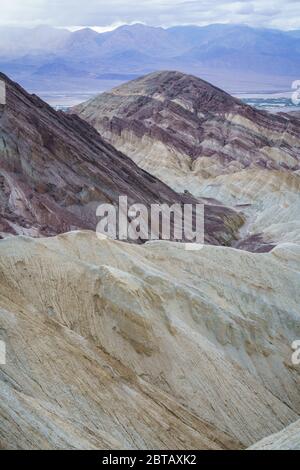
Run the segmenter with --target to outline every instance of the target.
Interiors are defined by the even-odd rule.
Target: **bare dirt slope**
[[[298,245],[281,245],[268,254],[253,254],[228,248],[207,246],[198,252],[186,252],[180,243],[156,242],[140,246],[99,239],[92,232],[74,232],[49,239],[13,238],[0,241],[0,301],[1,339],[7,343],[7,364],[0,367],[0,443],[3,448],[238,448],[245,448],[297,420],[300,412],[299,389],[299,371],[291,362],[291,342],[300,335],[299,301],[300,254]]]
[[[300,419],[298,421],[292,424],[280,432],[270,436],[266,438],[254,445],[249,448],[249,450],[300,450]]]

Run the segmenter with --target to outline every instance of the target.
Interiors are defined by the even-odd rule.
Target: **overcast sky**
[[[142,22],[149,25],[160,26],[169,26],[177,24],[195,24],[202,25],[214,23],[240,23],[262,27],[273,27],[283,29],[300,29],[300,0],[185,0],[66,0],[0,0],[0,25],[34,26],[40,24],[48,24],[54,26],[66,27],[77,26],[94,26],[111,28],[125,23]]]

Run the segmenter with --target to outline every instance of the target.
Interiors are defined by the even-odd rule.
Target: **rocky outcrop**
[[[296,421],[298,422],[292,424],[280,432],[268,437],[264,439],[258,443],[250,447],[249,450],[300,450],[300,420]]]
[[[243,210],[248,219],[247,228],[242,229],[241,238],[246,240],[236,246],[254,250],[267,250],[278,243],[291,240],[291,224],[294,242],[300,238],[300,122],[295,116],[286,114],[273,115],[250,107],[217,88],[195,77],[176,72],[157,72],[125,84],[76,107],[72,110],[95,127],[103,137],[128,155],[140,166],[162,180],[178,192],[187,190],[196,197],[209,197],[217,199],[227,205]]]
[[[119,196],[126,195],[129,203],[142,203],[148,207],[153,203],[196,203],[195,199],[190,195],[179,195],[156,178],[142,170],[127,157],[102,139],[95,129],[79,118],[55,111],[36,96],[29,94],[1,73],[0,78],[6,85],[6,105],[0,105],[0,231],[4,237],[7,233],[35,236],[52,235],[79,228],[95,230],[97,224],[96,209],[101,202],[117,204]],[[236,237],[236,232],[244,220],[237,212],[223,206],[209,203],[206,208],[206,240],[210,243],[230,244]]]
[[[154,242],[141,246],[97,238],[92,232],[74,232],[47,239],[16,237],[0,241],[0,339],[7,343],[7,364],[0,367],[0,447],[13,449],[102,448],[185,449],[232,449],[245,448],[297,421],[300,412],[299,367],[293,365],[291,342],[300,335],[299,301],[300,253],[298,244],[280,245],[268,254],[253,254],[229,248],[208,246],[192,253],[184,250],[183,245],[169,242]]]

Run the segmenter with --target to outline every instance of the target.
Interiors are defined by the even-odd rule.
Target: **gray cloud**
[[[131,0],[89,0],[85,2],[80,0],[0,0],[0,24],[15,24],[19,26],[32,26],[40,24],[49,24],[53,26],[70,26],[74,25],[89,26],[104,26],[115,24],[138,22],[143,22],[150,25],[158,25],[167,26],[177,24],[195,24],[202,25],[212,23],[242,23],[260,27],[275,27],[283,29],[300,29],[300,2],[293,0],[220,0],[186,0]]]

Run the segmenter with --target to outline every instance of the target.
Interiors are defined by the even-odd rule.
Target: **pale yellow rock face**
[[[143,138],[139,144],[134,137],[127,138],[127,136],[120,137],[110,136],[109,140],[118,148],[129,155],[141,167],[166,183],[177,192],[183,192],[187,190],[197,197],[210,197],[218,200],[228,206],[234,207],[245,205],[241,209],[249,221],[241,234],[249,236],[253,234],[264,233],[264,240],[276,243],[291,241],[300,243],[300,175],[295,172],[265,170],[255,167],[244,170],[238,162],[232,162],[228,165],[222,165],[217,157],[201,157],[193,162],[187,155],[183,155],[174,149],[168,148],[159,142],[147,142],[147,138]],[[268,156],[277,157],[278,151],[273,150]]]
[[[247,217],[247,224],[241,229],[241,236],[250,235],[257,233],[263,233],[265,240],[275,243],[289,242],[300,243],[300,176],[293,173],[252,169],[239,171],[232,174],[227,174],[202,182],[200,192],[196,188],[196,184],[191,181],[192,188],[197,195],[205,193],[206,196],[216,198],[233,206],[239,206],[242,211]]]
[[[258,443],[250,447],[249,450],[300,450],[300,420],[297,421],[280,432],[270,436],[264,439]]]
[[[181,243],[157,242],[136,246],[110,240],[99,240],[92,232],[75,232],[48,239],[33,239],[22,237],[0,241],[0,338],[7,344],[7,364],[0,367],[0,448],[57,448],[230,449],[245,448],[297,421],[300,415],[300,394],[299,367],[292,364],[292,342],[300,337],[300,247],[295,244],[282,244],[268,254],[253,254],[229,248],[206,246],[200,251],[188,252]]]
[[[158,141],[152,140],[145,136],[140,139],[125,131],[121,136],[103,132],[103,137],[110,141],[114,146],[128,155],[142,168],[155,176],[179,193],[187,190],[196,197],[208,197],[216,199],[228,206],[234,207],[245,205],[241,209],[249,221],[242,232],[242,236],[263,233],[265,240],[275,243],[290,241],[300,243],[300,177],[299,172],[279,171],[262,169],[255,165],[245,170],[238,161],[223,164],[217,156],[205,157],[200,157],[194,161],[188,156]],[[276,149],[268,150],[268,157],[276,162],[281,161],[282,153]],[[207,141],[205,144],[208,148],[213,149],[214,142]],[[289,161],[285,154],[284,161]],[[295,163],[293,159],[289,163]]]

